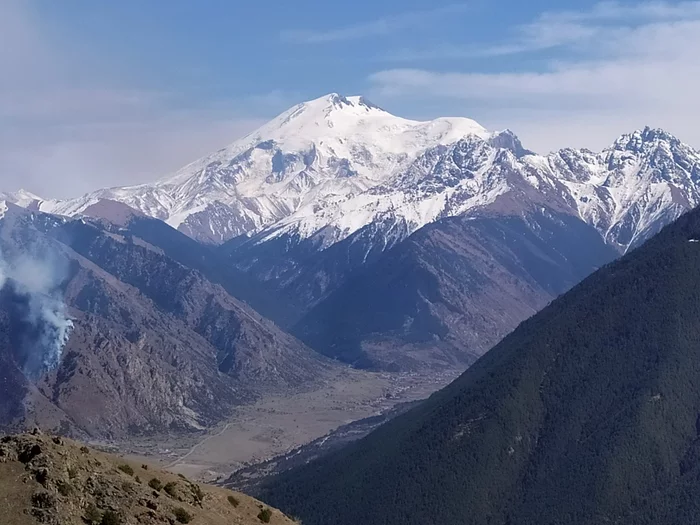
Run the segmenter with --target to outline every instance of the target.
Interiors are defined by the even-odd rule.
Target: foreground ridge
[[[93,450],[69,439],[46,435],[36,430],[30,434],[8,435],[0,438],[0,507],[3,511],[2,523],[6,525],[22,525],[35,523],[61,525],[86,523],[115,525],[177,523],[228,525],[232,523],[249,524],[262,523],[261,514],[270,524],[294,523],[281,513],[243,494],[200,484],[157,468]]]

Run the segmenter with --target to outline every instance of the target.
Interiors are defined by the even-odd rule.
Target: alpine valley
[[[93,435],[118,436],[170,429],[205,429],[225,420],[235,408],[268,392],[296,392],[329,381],[348,364],[375,371],[418,374],[463,370],[522,322],[597,269],[639,245],[700,202],[700,154],[663,130],[647,128],[623,135],[600,153],[569,148],[541,156],[526,149],[512,131],[491,132],[467,118],[441,118],[423,123],[394,116],[364,99],[333,94],[293,107],[253,133],[155,183],[100,190],[75,199],[48,200],[24,191],[0,195],[0,245],[4,259],[18,261],[25,252],[45,261],[48,253],[66,269],[49,292],[63,301],[73,326],[59,360],[28,379],[24,317],[17,313],[18,304],[31,311],[32,291],[11,275],[0,296],[0,350],[5,400],[0,412],[3,421],[22,421],[29,407],[45,421]]]

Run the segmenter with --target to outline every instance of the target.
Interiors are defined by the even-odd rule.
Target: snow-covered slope
[[[324,247],[343,239],[370,224],[382,221],[401,221],[407,225],[406,235],[441,217],[461,214],[469,210],[490,204],[509,190],[509,183],[506,177],[500,177],[493,171],[495,166],[507,165],[512,166],[517,160],[510,151],[491,147],[489,138],[485,139],[475,135],[469,135],[448,146],[437,145],[424,152],[413,162],[388,180],[360,193],[312,203],[301,207],[294,213],[265,230],[257,238],[261,241],[285,235],[306,239],[319,234],[319,244]]]
[[[0,195],[0,199],[49,212],[67,215],[90,213],[102,199],[121,202],[145,214],[162,220],[203,242],[220,243],[245,233],[258,243],[273,239],[313,240],[321,249],[347,238],[371,224],[400,225],[401,238],[442,217],[482,212],[485,208],[513,214],[518,207],[541,204],[575,215],[596,227],[605,239],[622,251],[644,240],[686,210],[700,204],[700,154],[662,130],[644,129],[621,137],[601,153],[567,148],[543,157],[524,149],[513,132],[490,133],[471,119],[446,117],[423,123],[394,116],[361,98],[333,94],[293,107],[248,136],[156,183],[101,190],[70,201],[45,201],[26,193]]]
[[[564,149],[547,157],[525,157],[525,162],[550,177],[562,181],[571,197],[572,204],[583,219],[598,229],[606,240],[622,249],[639,244],[686,211],[700,205],[700,154],[664,130],[647,128],[619,137],[611,147],[598,154],[583,150]]]
[[[25,190],[20,190],[16,192],[6,193],[0,192],[0,201],[6,201],[24,208],[30,208],[38,206],[42,199],[38,196]]]
[[[236,236],[253,232],[287,217],[297,211],[327,201],[343,200],[363,192],[387,180],[407,166],[423,151],[438,144],[450,144],[467,135],[489,136],[488,132],[474,121],[464,118],[441,118],[426,123],[396,117],[373,105],[361,97],[344,97],[333,94],[297,105],[246,137],[211,155],[186,166],[174,175],[153,184],[103,190],[70,201],[43,201],[41,211],[70,215],[78,214],[101,199],[120,201],[148,215],[165,220],[169,224],[198,239],[210,242],[221,242]]]
[[[513,213],[534,205],[542,205],[578,216],[598,230],[606,241],[622,251],[645,240],[685,211],[700,204],[700,154],[665,132],[647,128],[621,137],[609,148],[597,154],[586,150],[564,149],[545,157],[524,150],[509,131],[487,137],[470,135],[448,146],[439,145],[426,151],[393,178],[361,193],[301,207],[294,213],[265,230],[256,237],[259,242],[284,235],[303,239],[319,235],[319,245],[327,246],[345,238],[369,224],[389,219],[406,223],[406,235],[442,217],[488,212]]]

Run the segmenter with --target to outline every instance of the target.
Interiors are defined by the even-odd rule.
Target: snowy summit
[[[441,118],[424,122],[394,116],[359,96],[351,97],[332,94],[295,106],[247,136],[155,183],[96,191],[80,198],[61,201],[45,201],[25,192],[0,196],[21,206],[64,215],[90,214],[101,201],[121,202],[143,214],[163,220],[183,232],[203,242],[220,243],[243,234],[261,242],[283,236],[298,240],[311,239],[322,249],[366,227],[381,224],[384,236],[390,229],[395,237],[385,246],[442,217],[475,213],[487,209],[509,214],[529,205],[546,205],[576,215],[597,228],[606,241],[624,250],[653,234],[659,225],[700,203],[700,154],[668,133],[648,128],[622,136],[609,148],[599,153],[567,148],[543,157],[525,149],[512,131],[490,132],[468,118]]]
[[[186,166],[173,175],[152,184],[102,190],[69,201],[47,201],[40,203],[43,211],[71,215],[79,214],[102,198],[120,201],[148,215],[159,218],[199,240],[218,243],[238,235],[251,233],[286,217],[305,206],[327,200],[339,199],[362,192],[386,180],[405,167],[424,150],[437,144],[449,144],[468,134],[487,136],[488,132],[474,121],[464,118],[443,118],[427,122],[413,121],[394,116],[360,97],[347,97],[331,94],[324,97],[297,105],[250,134],[219,151]]]

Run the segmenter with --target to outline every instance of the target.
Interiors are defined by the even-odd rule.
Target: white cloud
[[[192,107],[173,94],[140,87],[132,74],[112,70],[111,65],[95,59],[68,38],[49,27],[33,8],[34,3],[24,0],[0,0],[0,191],[12,191],[22,187],[46,197],[72,196],[101,187],[143,182],[158,178],[207,153],[225,145],[252,129],[261,121],[244,115],[237,117],[233,108]]]
[[[682,20],[700,17],[700,4],[695,1],[674,2],[656,1],[643,2],[635,4],[623,4],[619,2],[609,1],[596,4],[590,11],[565,11],[544,13],[540,20],[567,22],[580,21],[602,21],[606,20],[621,21],[629,23],[639,20],[665,21]]]
[[[361,23],[340,28],[325,30],[295,30],[283,32],[282,39],[306,43],[324,43],[384,36],[398,32],[432,23],[436,20],[463,12],[468,9],[468,4],[454,4],[422,11],[413,11],[376,19]]]
[[[682,3],[650,2],[633,5],[626,5],[615,2],[601,2],[588,11],[545,12],[536,20],[519,28],[519,38],[510,43],[485,49],[484,55],[512,54],[538,51],[561,47],[571,47],[593,52],[607,47],[624,52],[625,48],[615,46],[615,40],[624,40],[627,35],[641,28],[644,32],[657,26],[672,27],[676,23],[680,23],[700,20],[700,1],[682,2]],[[626,41],[618,43],[624,45]]]
[[[517,72],[437,71],[414,69],[396,69],[381,71],[371,76],[372,86],[379,96],[403,97],[414,101],[434,97],[450,100],[482,117],[484,124],[503,122],[505,113],[513,114],[513,121],[506,125],[520,133],[530,147],[549,149],[566,145],[601,147],[633,123],[663,126],[700,147],[700,131],[693,122],[700,109],[700,66],[696,54],[700,46],[700,2],[668,3],[655,2],[629,7],[614,3],[599,4],[587,12],[545,13],[534,22],[518,30],[519,39],[490,47],[485,52],[496,54],[498,49],[511,53],[558,48],[556,53],[540,67]],[[581,142],[567,142],[575,138]]]
[[[700,2],[691,1],[679,3],[650,2],[633,5],[610,2],[597,3],[590,11],[570,11],[546,12],[530,23],[522,25],[516,29],[512,38],[494,45],[454,45],[444,44],[434,48],[404,49],[387,53],[382,58],[387,61],[410,62],[422,60],[491,57],[538,52],[559,48],[574,47],[580,50],[593,50],[609,43],[615,32],[622,33],[631,29],[661,23],[683,22],[700,20]]]

